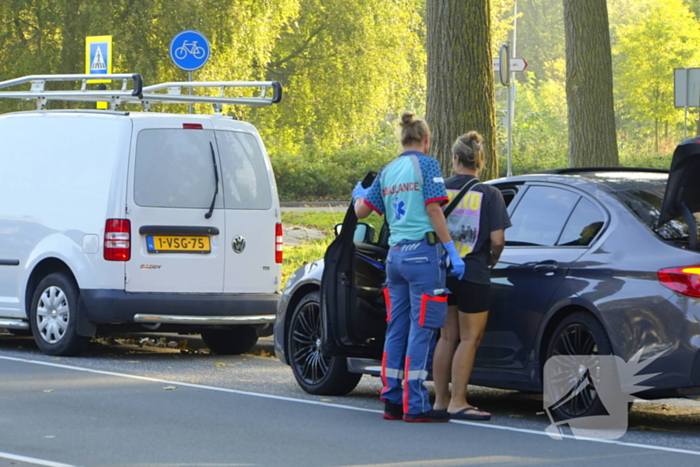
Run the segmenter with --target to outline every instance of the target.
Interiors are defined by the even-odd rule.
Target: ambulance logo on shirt
[[[392,207],[396,220],[400,220],[406,213],[406,204],[403,200],[398,197],[395,197],[392,202]]]

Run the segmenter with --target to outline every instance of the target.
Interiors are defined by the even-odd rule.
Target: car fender
[[[545,331],[552,331],[552,326],[556,326],[561,319],[568,314],[567,309],[573,311],[574,309],[587,311],[596,317],[601,323],[609,335],[609,330],[608,326],[600,311],[593,302],[579,296],[571,296],[561,299],[552,305],[544,317],[537,334],[537,345],[534,351],[534,360],[540,363],[541,368],[544,363],[542,360],[542,352],[545,336]],[[615,342],[610,341],[616,355],[618,351]]]
[[[73,239],[63,233],[54,233],[39,241],[29,255],[21,270],[21,276],[19,282],[21,289],[18,294],[20,300],[24,302],[25,294],[32,273],[41,262],[48,259],[57,259],[66,265],[74,277],[80,289],[92,287],[95,281],[95,271],[94,264],[87,257],[92,256],[99,256],[84,254],[82,245],[77,244]],[[22,303],[22,309],[27,310],[27,304]]]

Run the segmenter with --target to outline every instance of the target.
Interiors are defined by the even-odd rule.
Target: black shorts
[[[457,305],[460,312],[471,313],[478,313],[490,310],[490,298],[491,284],[481,284],[460,280],[454,277],[447,277],[447,288],[452,292],[448,296],[448,305]]]

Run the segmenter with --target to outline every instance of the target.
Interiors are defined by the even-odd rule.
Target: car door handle
[[[553,260],[546,260],[535,264],[533,268],[535,272],[543,274],[550,275],[554,274],[558,268],[558,263]]]

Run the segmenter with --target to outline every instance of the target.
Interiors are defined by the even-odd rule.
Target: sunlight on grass
[[[312,240],[296,245],[284,244],[284,259],[282,269],[282,289],[286,284],[287,280],[296,270],[304,265],[323,258],[326,249],[335,237],[333,230],[334,226],[344,220],[345,212],[321,211],[288,211],[282,213],[282,221],[285,231],[290,231],[297,227],[319,230],[327,235],[319,240]],[[374,226],[378,233],[384,218],[373,213],[367,218],[360,222],[366,222]]]

